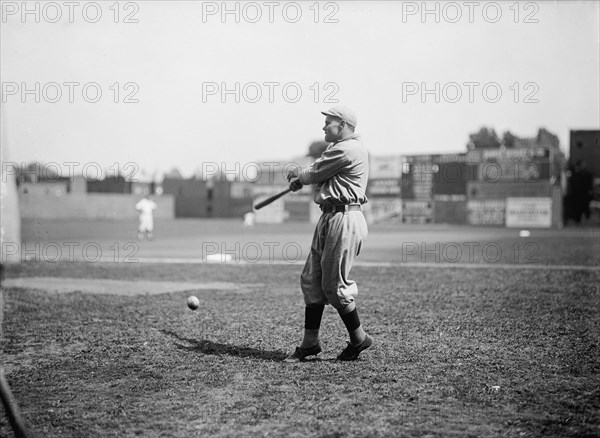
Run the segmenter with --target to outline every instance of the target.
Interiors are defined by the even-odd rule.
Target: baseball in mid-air
[[[190,296],[187,300],[187,306],[192,310],[197,310],[200,304],[200,302],[198,298],[194,296]]]

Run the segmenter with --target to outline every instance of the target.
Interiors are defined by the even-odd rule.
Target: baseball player
[[[255,214],[252,212],[248,212],[244,214],[243,219],[243,227],[248,228],[252,228],[255,224]]]
[[[147,195],[135,205],[136,210],[139,211],[139,216],[138,239],[143,240],[145,236],[148,240],[152,240],[153,236],[153,212],[157,207],[156,203],[150,199],[149,195]]]
[[[326,116],[324,125],[325,141],[332,142],[319,158],[308,168],[291,170],[288,177],[292,191],[300,190],[304,184],[317,184],[314,200],[321,208],[322,214],[316,226],[309,254],[301,275],[301,286],[305,303],[305,316],[304,335],[301,345],[283,361],[290,363],[300,362],[321,352],[319,329],[325,304],[329,304],[336,308],[350,335],[350,344],[337,356],[338,360],[348,361],[357,359],[360,353],[372,345],[373,339],[362,329],[354,298],[358,291],[356,283],[348,278],[354,259],[359,255],[364,240],[368,233],[366,221],[362,213],[362,205],[367,202],[366,189],[368,178],[368,154],[358,135],[354,133],[357,123],[357,117],[352,109],[342,106],[337,106],[321,113]]]

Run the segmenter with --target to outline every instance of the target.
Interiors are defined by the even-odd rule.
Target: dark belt
[[[361,211],[362,209],[361,204],[343,204],[339,205],[319,205],[323,213],[333,213],[351,211]]]

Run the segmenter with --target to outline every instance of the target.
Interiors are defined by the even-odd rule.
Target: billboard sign
[[[527,198],[510,197],[506,199],[506,227],[535,228],[550,228],[552,224],[552,198],[547,197]]]

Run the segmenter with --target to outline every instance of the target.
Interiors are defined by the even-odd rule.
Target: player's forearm
[[[319,169],[307,168],[302,170],[298,176],[298,178],[303,185],[307,185],[316,184],[320,183],[329,179],[337,173],[338,173],[339,169],[335,168],[329,168]]]
[[[329,179],[338,173],[347,166],[348,162],[346,154],[341,151],[327,151],[316,161],[310,166],[301,170],[298,174],[299,181],[304,185],[320,183]]]

